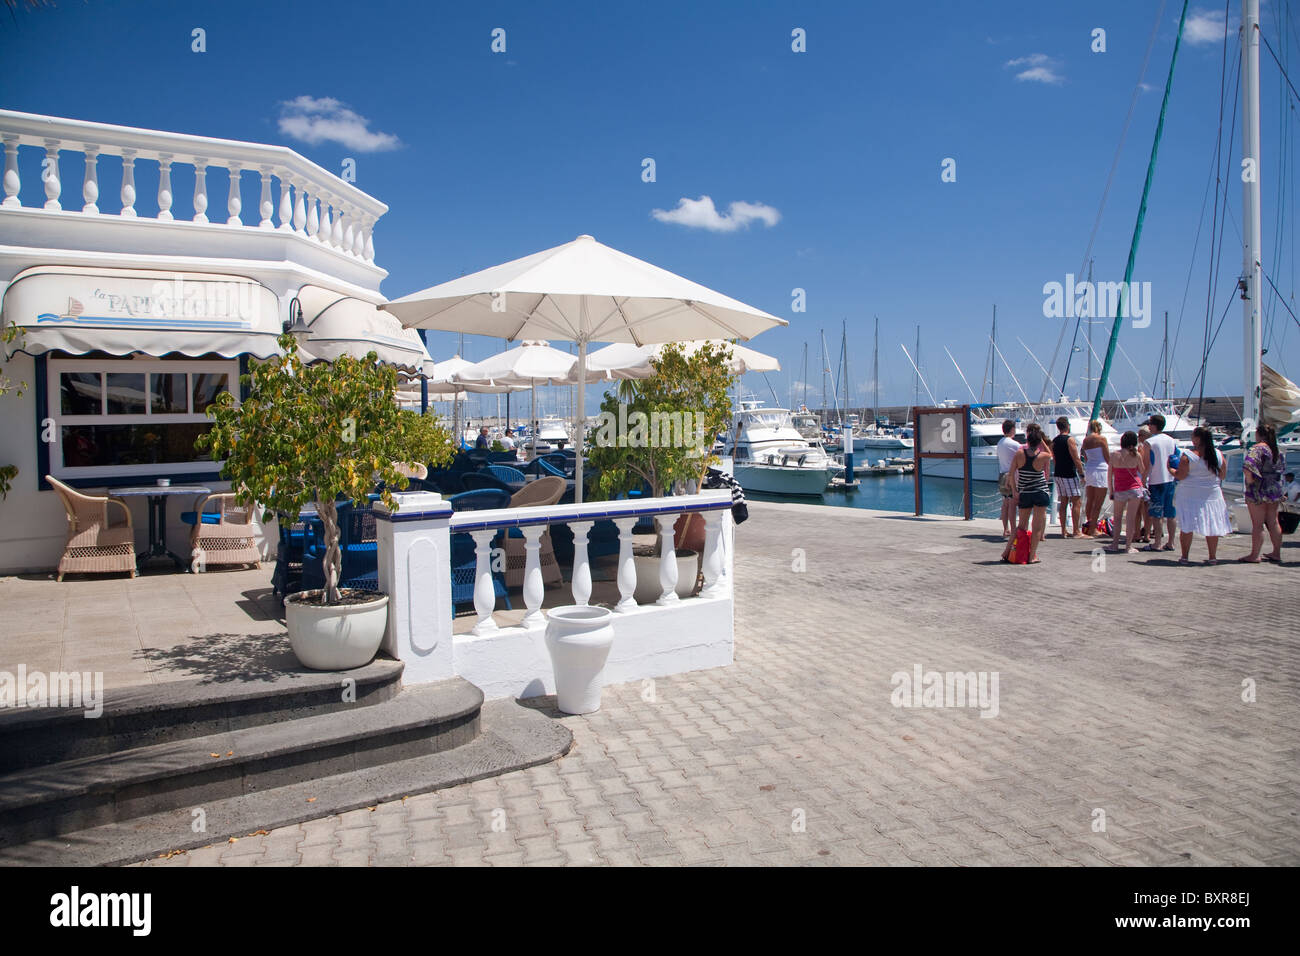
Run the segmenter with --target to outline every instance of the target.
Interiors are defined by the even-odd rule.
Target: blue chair
[[[477,554],[475,542],[468,533],[452,533],[451,538],[451,580],[453,605],[472,604],[474,599],[474,589],[477,576]],[[454,511],[489,510],[509,507],[510,496],[507,492],[495,489],[481,489],[453,495],[448,500]],[[507,610],[512,608],[502,571],[493,570],[491,574],[495,596],[504,599]]]
[[[339,587],[372,590],[377,590],[377,546],[374,514],[367,505],[378,497],[371,494],[365,508],[357,509],[351,501],[340,502],[336,505],[339,525],[339,544],[341,555]],[[301,586],[304,590],[324,588],[324,574],[323,563],[325,548],[322,523],[317,519],[310,524],[311,532],[306,541],[304,553]]]
[[[487,489],[502,491],[509,495],[514,490],[505,481],[486,471],[470,472],[461,475],[461,485],[465,491],[474,491]]]
[[[513,467],[505,465],[490,464],[485,467],[484,471],[508,485],[523,485],[528,479],[524,473]]]

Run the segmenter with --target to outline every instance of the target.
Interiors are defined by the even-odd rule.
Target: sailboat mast
[[[802,371],[801,375],[803,387],[802,406],[806,408],[808,389],[808,378],[807,374],[808,356],[808,344],[805,340],[803,344],[803,350]]]
[[[1259,0],[1243,0],[1241,22],[1242,62],[1242,147],[1243,169],[1254,174],[1243,176],[1243,274],[1242,278],[1244,370],[1242,419],[1243,423],[1242,445],[1251,437],[1246,434],[1258,424],[1261,375],[1262,331],[1260,306],[1262,298],[1260,167],[1261,163],[1259,79]]]
[[[916,407],[919,403],[920,371],[920,333],[918,324],[916,335],[914,373],[915,371],[914,384],[914,398],[913,407]]]
[[[990,403],[996,403],[996,363],[992,361],[993,353],[996,349],[996,314],[997,308],[995,303],[993,309],[991,341],[990,364]]]
[[[880,389],[879,384],[879,354],[878,343],[879,323],[878,316],[875,316],[875,323],[873,365],[873,413],[872,424],[874,425],[879,416]]]

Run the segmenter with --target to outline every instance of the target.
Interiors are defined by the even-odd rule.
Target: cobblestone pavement
[[[1286,565],[1177,566],[1168,555],[1095,556],[1086,542],[1047,540],[1039,566],[1002,566],[995,522],[926,521],[839,509],[757,504],[738,533],[736,662],[732,667],[607,688],[601,712],[564,719],[576,736],[574,752],[553,764],[191,852],[149,865],[353,864],[1300,864],[1300,777],[1295,596],[1300,578],[1300,546],[1289,542]],[[997,673],[997,716],[984,718],[977,707],[894,707],[891,674],[924,670]],[[1229,539],[1221,552],[1229,561],[1244,552],[1242,539]]]

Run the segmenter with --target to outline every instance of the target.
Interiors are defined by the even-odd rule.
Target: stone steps
[[[362,668],[340,673],[303,670],[288,652],[253,674],[235,673],[104,692],[101,717],[87,717],[84,707],[24,707],[0,711],[0,773],[52,763],[333,712],[350,711],[394,698],[401,690],[402,663],[381,658]]]
[[[566,754],[572,745],[572,735],[565,726],[513,700],[497,700],[482,706],[481,732],[472,742],[444,751],[208,802],[200,807],[178,807],[53,837],[38,838],[16,846],[0,846],[0,866],[111,866],[140,861],[171,852],[193,849],[268,830],[415,795],[549,762]],[[194,809],[203,809],[203,831],[197,833]]]
[[[461,678],[402,688],[400,662],[379,660],[348,673],[311,672],[289,667],[277,672],[170,683],[106,694],[101,717],[88,719],[82,709],[31,707],[0,711],[0,863],[114,864],[193,847],[530,766],[560,757],[572,746],[570,731],[537,709],[506,700],[484,707],[482,691]]]

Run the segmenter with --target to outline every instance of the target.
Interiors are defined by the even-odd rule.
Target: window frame
[[[186,374],[186,407],[193,409],[194,374],[225,374],[226,388],[239,403],[241,363],[238,358],[162,358],[151,356],[121,357],[51,357],[47,358],[44,388],[46,424],[52,424],[57,441],[45,450],[49,456],[47,473],[76,486],[87,486],[137,483],[145,479],[160,476],[213,477],[221,471],[223,461],[203,461],[125,465],[71,466],[63,465],[62,430],[64,426],[91,425],[189,424],[210,422],[206,412],[153,413],[149,399],[149,374]],[[97,373],[101,375],[100,413],[92,415],[62,414],[61,375],[66,372]],[[143,413],[107,413],[107,375],[112,373],[145,374],[145,409]],[[40,427],[36,440],[42,444],[46,428]]]

